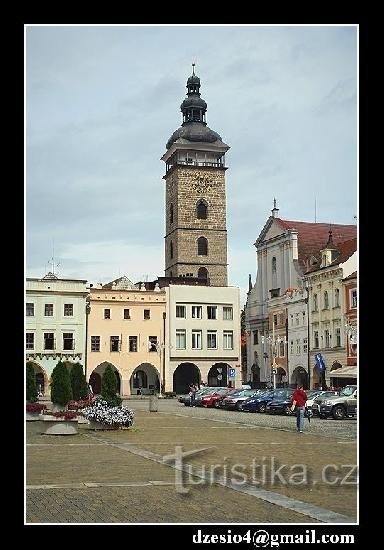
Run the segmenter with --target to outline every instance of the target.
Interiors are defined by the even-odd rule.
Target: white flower
[[[134,422],[134,411],[126,407],[108,407],[107,402],[101,399],[97,399],[91,406],[87,407],[82,410],[83,416],[89,420],[93,420],[105,424],[117,426],[132,426]]]

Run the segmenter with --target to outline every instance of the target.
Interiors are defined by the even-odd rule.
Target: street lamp
[[[272,371],[273,389],[276,389],[276,379],[277,369],[279,365],[276,363],[277,351],[277,346],[281,343],[279,342],[284,342],[284,346],[286,343],[286,338],[275,337],[274,321],[273,323],[273,329],[272,336],[262,336],[262,342],[264,346],[266,340],[271,347],[272,357],[273,358],[271,367]],[[264,359],[268,358],[268,354],[264,353]]]

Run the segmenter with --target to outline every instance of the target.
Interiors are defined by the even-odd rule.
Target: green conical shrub
[[[69,372],[67,366],[62,362],[60,360],[53,370],[51,377],[51,399],[52,403],[60,405],[65,407],[72,398],[72,391],[70,377]]]
[[[85,375],[83,373],[83,366],[79,363],[75,363],[72,368],[70,372],[70,379],[72,391],[72,395],[74,400],[86,399],[88,395],[88,385],[86,381]]]
[[[26,400],[30,403],[36,402],[38,394],[37,391],[35,373],[33,363],[27,361],[26,368]]]
[[[102,376],[101,389],[101,394],[105,401],[111,406],[116,406],[121,405],[122,399],[117,395],[117,391],[118,387],[115,373],[111,365],[108,365],[105,370]]]

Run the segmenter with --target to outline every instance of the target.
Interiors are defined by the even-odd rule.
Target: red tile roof
[[[315,223],[285,220],[278,218],[273,218],[284,230],[293,229],[297,231],[298,235],[298,257],[300,269],[304,274],[310,267],[309,260],[313,255],[319,262],[313,266],[311,270],[319,268],[321,261],[320,252],[325,246],[329,237],[330,223]],[[332,238],[335,247],[341,254],[334,263],[339,263],[346,260],[356,248],[357,229],[356,225],[351,225],[331,224]],[[352,242],[344,247],[340,246],[346,241],[350,241],[353,240],[354,244]],[[351,249],[354,245],[354,250]]]
[[[357,271],[354,272],[347,277],[344,278],[343,281],[354,280],[352,279],[357,279]]]

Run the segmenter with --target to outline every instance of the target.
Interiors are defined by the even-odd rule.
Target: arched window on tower
[[[173,242],[171,240],[170,245],[170,257],[172,260],[174,253],[173,246]]]
[[[202,200],[201,200],[199,201],[198,201],[196,209],[197,218],[200,219],[207,219],[208,206],[206,201]]]
[[[208,270],[204,267],[200,267],[198,271],[198,278],[207,279],[208,279]]]
[[[197,242],[198,248],[198,252],[197,252],[199,256],[207,256],[208,254],[208,242],[206,238],[204,237],[200,237]]]
[[[174,220],[174,213],[173,204],[171,204],[170,207],[170,223],[172,224]]]
[[[272,287],[273,289],[277,288],[277,264],[276,257],[273,257],[272,260]]]

